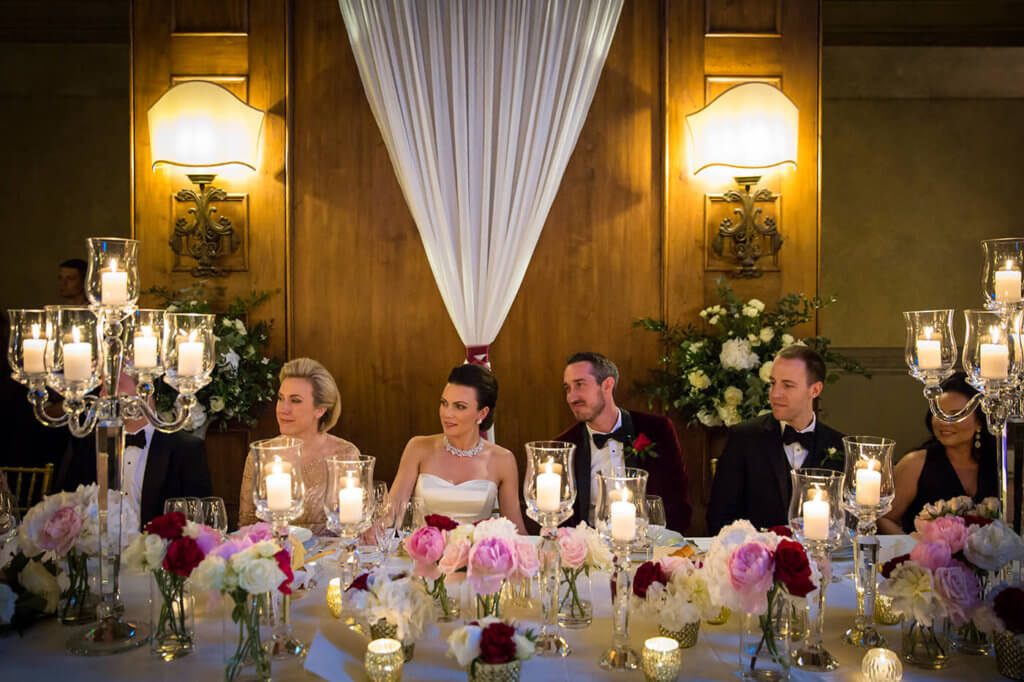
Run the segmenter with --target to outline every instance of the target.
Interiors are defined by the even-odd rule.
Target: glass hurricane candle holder
[[[878,544],[876,522],[891,509],[895,491],[892,467],[893,440],[874,436],[848,436],[843,439],[846,457],[843,485],[843,507],[858,518],[857,536],[854,543],[855,581],[858,600],[858,609],[854,626],[845,633],[845,641],[861,648],[872,648],[885,645],[885,639],[872,624],[876,592]]]
[[[575,444],[558,441],[537,441],[526,444],[527,459],[524,483],[524,497],[527,507],[527,515],[541,524],[540,567],[540,586],[542,610],[542,629],[535,643],[537,656],[568,656],[571,652],[569,645],[559,633],[558,619],[559,573],[560,557],[556,534],[558,525],[572,516],[576,493],[573,462]]]
[[[214,330],[215,316],[211,314],[165,313],[161,346],[163,353],[162,362],[165,372],[164,381],[184,395],[193,395],[209,383],[216,359]]]
[[[904,312],[907,333],[906,337],[905,358],[911,375],[928,385],[937,386],[942,381],[953,374],[957,358],[956,340],[953,329],[953,309]]]
[[[642,656],[642,671],[647,682],[672,682],[677,679],[680,671],[682,659],[681,651],[678,641],[669,637],[653,637],[646,640]]]
[[[370,641],[367,645],[364,661],[367,676],[371,682],[398,682],[401,678],[405,658],[402,649],[402,643],[396,639],[388,638],[381,638]]]
[[[613,646],[605,652],[600,667],[610,670],[635,670],[639,664],[639,655],[629,646],[628,627],[628,614],[631,589],[630,560],[630,549],[637,536],[638,527],[646,524],[646,494],[647,472],[641,469],[627,468],[621,476],[599,474],[600,484],[600,496],[595,515],[599,532],[610,543],[613,556],[613,566],[610,582],[613,599]]]
[[[80,399],[100,384],[99,359],[99,342],[97,318],[87,306],[60,306],[57,311],[55,330],[53,367],[50,376],[52,380],[51,385],[60,393],[70,399]]]
[[[47,369],[47,355],[48,337],[47,312],[43,309],[8,309],[10,329],[8,352],[8,360],[12,374],[12,378],[23,383],[28,383],[33,380],[43,380]]]
[[[125,313],[130,312],[136,303],[140,292],[138,266],[138,240],[100,237],[87,239],[88,257],[85,292],[91,305]]]
[[[350,459],[335,457],[327,458],[327,485],[324,498],[324,508],[327,519],[327,527],[341,538],[339,557],[342,590],[346,589],[355,578],[358,567],[356,553],[358,537],[371,527],[376,503],[373,476],[375,458],[366,454]]]
[[[824,647],[823,628],[827,586],[831,583],[831,568],[829,553],[840,545],[845,527],[845,512],[842,502],[844,473],[826,469],[809,468],[791,471],[792,493],[789,510],[789,524],[795,536],[806,548],[810,557],[817,563],[821,574],[820,588],[817,592],[817,608],[812,610],[813,616],[808,624],[803,644],[793,653],[794,664],[803,669],[821,672],[835,670],[838,666],[838,660]]]
[[[969,382],[981,391],[988,393],[995,393],[1005,386],[1016,376],[1019,362],[1018,353],[1014,338],[1019,336],[1020,330],[1014,329],[1012,323],[1018,316],[1011,315],[1002,310],[964,310],[966,329],[962,360]]]
[[[984,263],[982,275],[982,288],[986,307],[991,309],[1018,301],[1022,298],[1022,267],[1024,267],[1024,239],[1019,238],[983,239],[981,243],[984,254]]]

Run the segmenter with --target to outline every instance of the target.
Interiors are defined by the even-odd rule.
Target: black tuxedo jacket
[[[670,420],[661,416],[622,409],[622,425],[631,435],[631,440],[644,433],[653,443],[658,457],[645,457],[642,461],[631,455],[625,458],[625,466],[648,470],[647,494],[661,496],[665,505],[667,528],[684,533],[690,524],[691,509],[688,497],[688,479],[675,428]],[[584,422],[579,422],[555,439],[576,444],[574,469],[577,491],[574,513],[567,525],[573,525],[588,519],[591,494],[591,438]]]
[[[724,526],[739,519],[747,519],[758,529],[788,524],[788,510],[791,493],[790,465],[784,450],[781,424],[771,413],[745,421],[730,428],[724,451],[718,461],[707,516],[709,535],[715,535]],[[843,457],[842,434],[817,420],[814,443],[801,468],[822,467],[828,448],[834,448]],[[841,463],[826,468],[842,469]]]
[[[163,506],[166,499],[173,497],[205,497],[213,494],[204,440],[184,432],[169,434],[154,430],[147,454],[140,503],[140,523],[144,525],[154,518],[163,514]],[[89,436],[84,438],[72,438],[66,458],[60,487],[65,490],[74,490],[78,485],[96,482],[95,437]]]

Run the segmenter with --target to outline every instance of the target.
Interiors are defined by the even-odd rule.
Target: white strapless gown
[[[473,523],[490,517],[496,501],[498,489],[494,481],[474,479],[456,485],[440,477],[430,474],[419,474],[413,495],[423,503],[424,514],[441,514],[447,516],[460,523]]]

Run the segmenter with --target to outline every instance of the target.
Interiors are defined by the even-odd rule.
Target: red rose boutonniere
[[[633,440],[632,443],[626,446],[626,454],[635,456],[641,461],[648,457],[655,458],[660,454],[655,449],[655,444],[645,434],[641,433]]]

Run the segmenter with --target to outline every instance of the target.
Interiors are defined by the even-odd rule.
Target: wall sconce
[[[734,218],[723,219],[712,242],[712,248],[718,256],[735,260],[739,266],[734,274],[740,277],[759,277],[762,273],[756,261],[763,256],[775,256],[781,247],[783,239],[773,218],[760,219],[762,210],[755,205],[760,201],[773,201],[778,197],[766,188],[751,190],[760,180],[763,172],[781,166],[796,167],[798,131],[798,111],[794,103],[776,87],[762,82],[747,82],[728,89],[701,110],[686,117],[693,157],[694,176],[710,169],[727,169],[735,174],[734,181],[744,189],[728,189],[721,197],[726,201],[740,206],[733,209]],[[731,241],[731,254],[726,255],[726,237]]]
[[[227,199],[226,191],[211,185],[219,168],[234,165],[256,171],[264,112],[250,106],[221,85],[207,81],[185,81],[168,89],[148,111],[148,119],[153,170],[166,165],[185,168],[187,177],[200,189],[182,189],[174,196],[178,201],[195,203],[188,211],[190,219],[177,218],[170,242],[171,249],[180,256],[190,256],[198,261],[191,274],[196,277],[225,274],[213,262],[220,257],[236,251],[240,244],[230,220],[224,216],[216,216],[217,208],[213,203]]]

